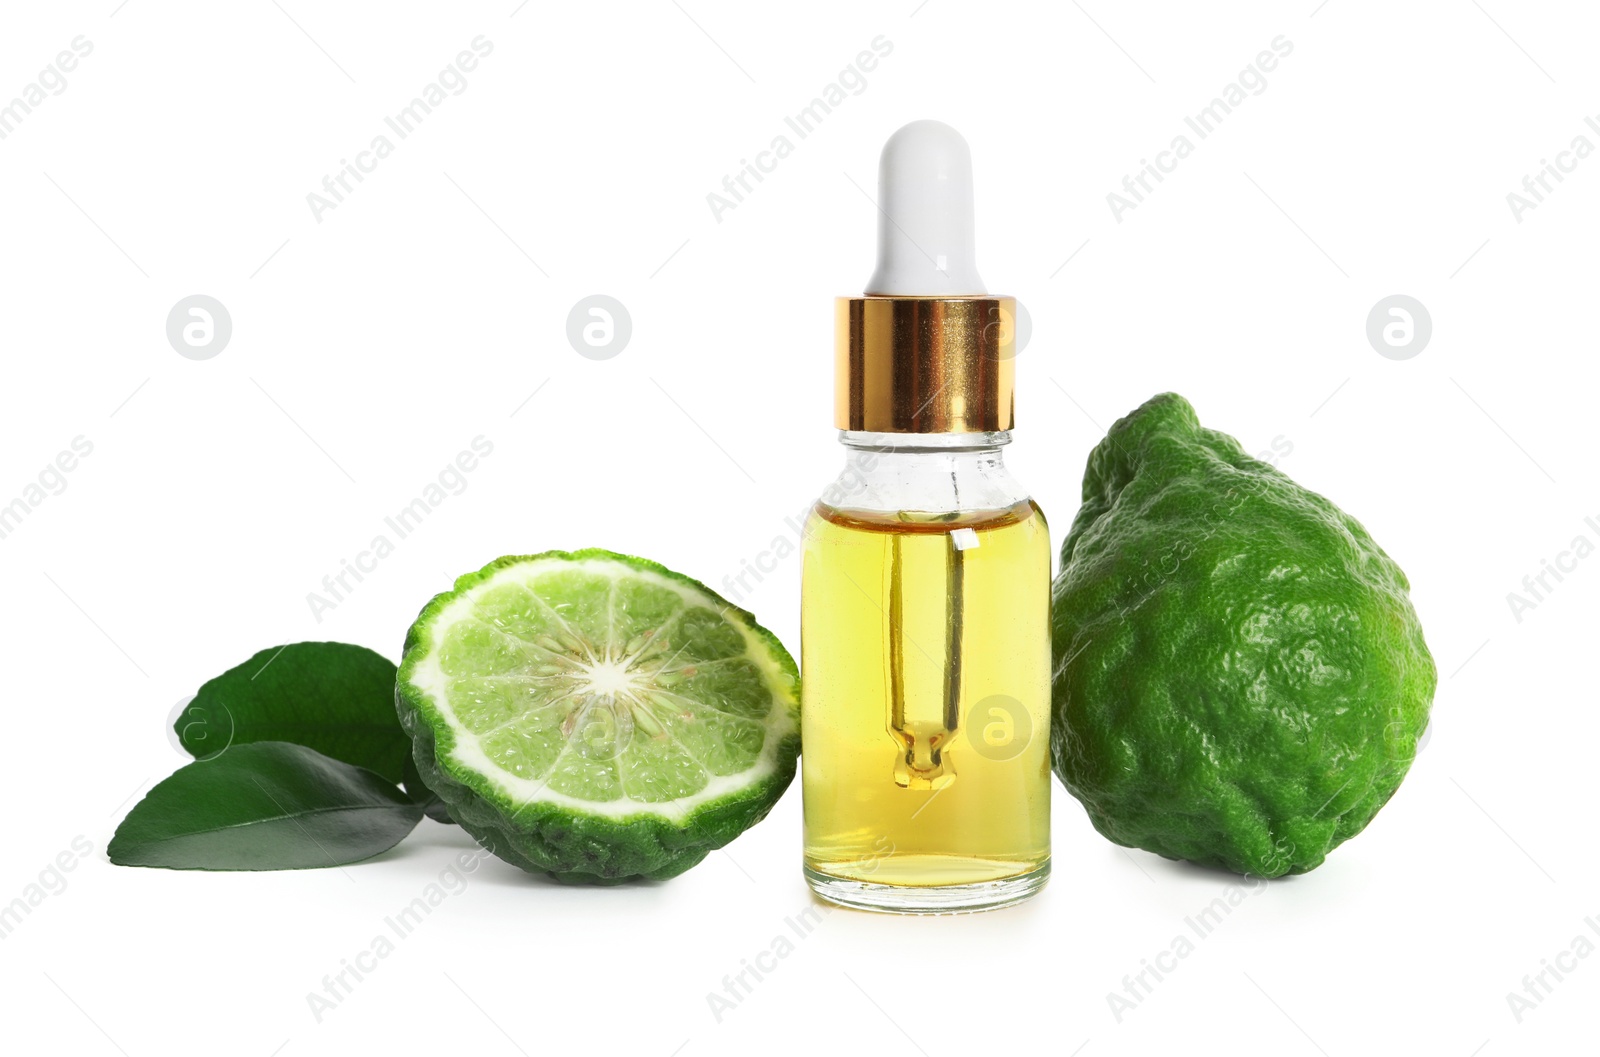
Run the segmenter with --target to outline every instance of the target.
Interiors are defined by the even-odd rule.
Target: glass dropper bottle
[[[802,708],[805,874],[814,892],[833,902],[865,909],[916,913],[985,910],[1021,901],[1041,889],[1049,874],[1049,537],[1044,515],[1003,465],[1012,429],[1015,302],[987,294],[975,268],[971,154],[959,132],[937,121],[917,121],[891,136],[880,157],[878,265],[864,295],[837,302],[835,423],[847,452],[846,467],[809,515],[804,547],[802,602]]]

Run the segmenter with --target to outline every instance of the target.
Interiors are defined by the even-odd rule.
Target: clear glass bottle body
[[[845,431],[840,437],[850,452],[845,470],[812,511],[805,532],[802,597],[802,723],[806,877],[818,894],[845,905],[902,912],[953,912],[1009,905],[1037,892],[1049,873],[1049,537],[1044,515],[1005,469],[1000,453],[1010,434],[882,434]]]

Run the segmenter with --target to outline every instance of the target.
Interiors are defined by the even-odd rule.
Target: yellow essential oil
[[[979,885],[1027,877],[1042,883],[1049,863],[1049,535],[1043,514],[1030,499],[1003,510],[938,514],[850,512],[818,504],[810,516],[804,548],[802,623],[805,869],[813,881],[927,888]]]

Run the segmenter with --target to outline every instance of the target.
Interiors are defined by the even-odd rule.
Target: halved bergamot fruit
[[[451,816],[490,851],[515,865],[569,882],[608,884],[641,877],[661,879],[680,874],[763,818],[792,780],[799,752],[798,673],[792,658],[772,634],[702,584],[648,560],[595,549],[498,559],[429,602],[408,634],[397,686],[397,706],[423,780],[446,803]]]

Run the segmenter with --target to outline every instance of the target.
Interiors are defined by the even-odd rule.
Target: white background
[[[99,2],[8,7],[0,40],[0,101],[21,90],[81,33],[94,50],[0,145],[0,297],[4,369],[0,504],[15,498],[80,434],[94,450],[0,547],[9,800],[0,903],[19,896],[81,835],[94,849],[0,944],[5,1047],[80,1053],[543,1052],[742,1053],[809,1048],[953,1055],[1032,1045],[1052,1054],[1133,1054],[1191,1045],[1242,1053],[1566,1053],[1593,1050],[1600,957],[1586,958],[1518,1023],[1505,998],[1600,919],[1592,776],[1600,744],[1593,659],[1600,556],[1585,558],[1518,621],[1506,597],[1583,535],[1600,544],[1593,407],[1600,160],[1587,159],[1519,222],[1506,198],[1600,114],[1589,5],[1460,0],[1204,4],[802,4],[339,4]],[[1169,388],[1255,452],[1291,445],[1279,467],[1357,515],[1407,571],[1440,673],[1434,729],[1407,782],[1372,826],[1316,870],[1249,897],[1119,1024],[1107,1001],[1232,880],[1108,844],[1057,785],[1052,885],[1031,905],[987,915],[917,920],[835,912],[719,1023],[706,999],[812,904],[801,878],[798,785],[764,823],[670,884],[609,890],[558,888],[491,859],[319,1024],[306,1001],[465,847],[464,833],[427,822],[393,854],[342,870],[217,875],[111,867],[103,844],[138,794],[182,763],[163,731],[173,705],[213,674],[284,640],[340,638],[397,655],[408,621],[452,577],[501,554],[593,545],[645,554],[716,585],[771,547],[842,463],[831,429],[831,298],[858,291],[871,268],[876,151],[889,131],[924,116],[962,129],[977,159],[981,272],[1031,309],[1011,463],[1064,534],[1087,453],[1115,418]],[[319,623],[306,598],[481,433],[495,450],[431,519]],[[1282,34],[1294,51],[1138,208],[1115,219],[1105,198]],[[340,204],[315,220],[306,198],[481,33],[494,52]],[[706,198],[881,34],[894,50],[738,207],[715,218]],[[593,292],[620,298],[633,317],[632,341],[605,362],[580,357],[564,336],[569,309]],[[180,358],[164,335],[169,309],[196,292],[226,304],[234,335],[213,360]],[[1414,359],[1382,358],[1364,336],[1369,309],[1396,292],[1428,306],[1434,337]],[[792,557],[740,599],[796,649],[799,563]]]

